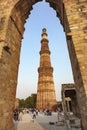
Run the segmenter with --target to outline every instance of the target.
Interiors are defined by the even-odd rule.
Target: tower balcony
[[[49,43],[49,40],[45,38],[44,38],[40,41],[42,42],[40,43],[45,42]]]
[[[51,52],[48,50],[42,50],[39,52],[41,56],[41,54],[48,54],[50,55]]]
[[[46,74],[50,73],[51,75],[53,72],[53,67],[39,67],[38,69],[38,73]]]

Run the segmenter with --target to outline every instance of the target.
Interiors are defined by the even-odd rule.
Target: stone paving
[[[22,121],[14,121],[14,130],[45,130],[36,122],[38,121],[33,120],[31,116],[32,115],[27,114],[24,114],[22,118]]]
[[[14,126],[15,128],[13,129],[18,130],[67,130],[66,126],[65,125],[61,125],[57,124],[58,118],[57,120],[57,115],[56,114],[52,114],[52,116],[47,116],[42,113],[38,113],[40,114],[36,117],[37,118],[33,120],[32,118],[32,114],[30,113],[28,114],[24,114],[22,120],[23,121],[17,121],[15,122],[14,120]],[[49,124],[50,121],[51,124]]]
[[[36,115],[36,119],[32,119],[32,113],[26,113],[28,114],[24,114],[22,118],[22,121],[14,121],[14,128],[15,126],[14,130],[82,130],[79,128],[71,128],[67,127],[66,122],[65,124],[63,115],[61,115],[60,114],[59,119],[57,113],[52,113],[52,115],[50,116],[44,115],[44,113],[39,113],[37,117]]]
[[[58,119],[57,113],[52,113],[52,115],[50,116],[45,115],[42,113],[40,114],[39,112],[39,117],[38,115],[36,119],[39,124],[46,130],[67,130],[66,124],[62,122],[60,122],[61,119],[62,121],[62,116]],[[58,120],[59,120],[60,121],[58,121]]]

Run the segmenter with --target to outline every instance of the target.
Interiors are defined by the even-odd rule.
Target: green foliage
[[[19,108],[24,108],[25,106],[25,100],[23,99],[19,99]]]
[[[25,99],[20,99],[19,102],[19,108],[35,108],[36,106],[36,102],[37,94],[32,94],[32,95],[28,97],[24,100]]]

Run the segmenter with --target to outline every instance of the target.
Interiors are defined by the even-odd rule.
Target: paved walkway
[[[14,121],[14,129],[17,130],[45,130],[36,122],[38,121],[33,120],[31,116],[32,115],[26,114],[24,114],[22,118],[22,121]]]
[[[32,113],[26,113],[28,114],[24,114],[22,118],[22,121],[14,121],[14,125],[15,129],[13,130],[81,130],[81,128],[76,126],[80,126],[79,125],[79,120],[76,120],[76,118],[75,118],[76,124],[70,124],[76,127],[72,127],[72,129],[69,124],[68,128],[65,123],[63,121],[64,117],[61,115],[60,114],[59,119],[57,113],[52,113],[52,115],[50,116],[44,115],[44,113],[39,113],[37,117],[35,117],[37,118],[33,120],[32,117]],[[72,119],[71,116],[70,119]]]
[[[43,113],[39,114],[39,116],[37,116],[36,120],[37,120],[38,123],[40,124],[45,130],[67,130],[66,124],[64,122],[61,122],[64,119],[62,115],[59,117],[59,119],[58,119],[58,116],[57,113],[52,113],[52,115],[50,116],[44,115]],[[58,121],[59,120],[59,121]]]
[[[42,113],[38,113],[40,114],[36,117],[37,118],[33,120],[32,118],[32,114],[30,113],[28,114],[24,114],[22,118],[22,121],[18,121],[14,122],[14,124],[15,130],[67,130],[66,126],[65,125],[61,125],[57,124],[58,119],[57,118],[57,114],[52,114],[52,116],[47,116]],[[54,124],[49,124],[49,122],[53,123]]]

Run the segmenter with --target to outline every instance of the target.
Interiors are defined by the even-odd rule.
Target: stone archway
[[[0,126],[1,130],[13,130],[12,115],[12,111],[14,107],[15,97],[16,92],[17,80],[19,62],[21,43],[21,41],[23,37],[24,29],[24,25],[32,9],[32,5],[42,0],[12,0],[14,1],[6,0],[2,0],[4,1],[0,1],[0,12],[1,10],[0,17]],[[82,121],[83,130],[87,130],[87,0],[60,0],[46,0],[47,3],[48,1],[50,5],[56,12],[57,16],[60,20],[60,21],[63,26],[66,36],[67,44],[71,61],[74,78],[75,83],[77,87],[76,88],[78,102]]]

